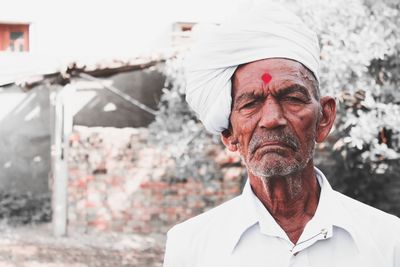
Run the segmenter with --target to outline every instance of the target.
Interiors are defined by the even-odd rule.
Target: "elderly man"
[[[349,198],[333,190],[322,172],[314,167],[313,156],[315,143],[324,141],[333,125],[336,111],[335,100],[331,97],[319,97],[319,50],[317,38],[297,17],[280,6],[272,3],[251,5],[226,23],[204,29],[187,60],[187,100],[210,132],[221,134],[222,141],[229,150],[239,152],[248,170],[248,180],[241,195],[207,212],[178,225],[169,230],[164,265],[166,267],[209,267],[308,266],[312,267],[331,266],[388,266],[400,266],[400,219],[380,211]]]

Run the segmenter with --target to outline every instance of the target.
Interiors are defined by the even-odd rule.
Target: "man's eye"
[[[306,102],[306,100],[300,97],[291,96],[287,96],[282,100],[287,100],[285,101],[304,103]]]
[[[256,105],[257,101],[253,101],[246,103],[242,105],[241,109],[246,109],[254,107]]]

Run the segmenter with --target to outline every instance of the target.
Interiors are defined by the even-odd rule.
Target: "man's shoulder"
[[[336,195],[334,199],[338,206],[336,208],[342,210],[338,214],[343,227],[349,233],[357,245],[358,251],[371,258],[381,263],[380,266],[399,266],[395,263],[400,263],[400,219],[395,216],[368,205],[335,191]]]
[[[169,230],[167,236],[167,240],[166,251],[164,261],[164,266],[191,266],[194,259],[200,255],[206,255],[205,251],[214,248],[221,248],[225,247],[225,239],[222,237],[227,236],[227,227],[230,223],[240,211],[240,195],[220,205],[190,219],[176,225]]]
[[[394,244],[399,245],[400,239],[400,219],[393,215],[363,203],[350,197],[344,195],[336,191],[337,196],[337,200],[339,200],[343,208],[347,211],[346,213],[352,220],[356,232],[365,238],[368,236],[372,242],[382,247],[390,246]]]
[[[168,237],[173,236],[177,237],[180,239],[192,239],[194,235],[202,235],[207,232],[226,226],[226,222],[230,220],[233,215],[233,211],[236,211],[240,204],[240,195],[234,198],[225,202],[220,205],[187,220],[176,225],[170,229],[168,233]]]
[[[374,223],[376,219],[383,223],[393,224],[400,227],[400,219],[394,215],[390,214],[357,200],[343,194],[339,192],[335,191],[338,198],[344,207],[356,218],[361,219],[366,219],[362,221],[370,223]]]

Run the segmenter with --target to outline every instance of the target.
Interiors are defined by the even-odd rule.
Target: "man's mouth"
[[[269,147],[281,147],[290,148],[294,149],[292,148],[294,147],[289,144],[282,142],[275,141],[273,142],[267,142],[262,144],[257,147],[256,146],[256,150],[260,148]]]
[[[266,142],[259,145],[255,147],[254,151],[252,151],[253,153],[260,149],[265,150],[269,150],[272,152],[278,150],[286,149],[290,149],[295,150],[293,146],[289,144],[282,142],[275,141],[273,142]]]
[[[257,150],[261,148],[264,150],[268,150],[275,151],[273,150],[291,149],[295,151],[297,151],[299,146],[297,140],[292,136],[288,134],[285,133],[280,136],[276,135],[272,136],[265,136],[252,138],[250,142],[250,146],[249,147],[252,154],[256,152]]]

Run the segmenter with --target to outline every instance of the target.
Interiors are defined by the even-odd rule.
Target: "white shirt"
[[[260,201],[254,194],[248,181],[241,195],[217,207],[173,227],[168,233],[164,263],[164,267],[282,267],[286,266],[317,267],[345,266],[358,267],[400,267],[400,219],[345,196],[333,190],[322,172],[316,169],[317,178],[321,188],[320,200],[314,217],[309,221],[296,245],[292,243],[284,231],[276,222]]]

